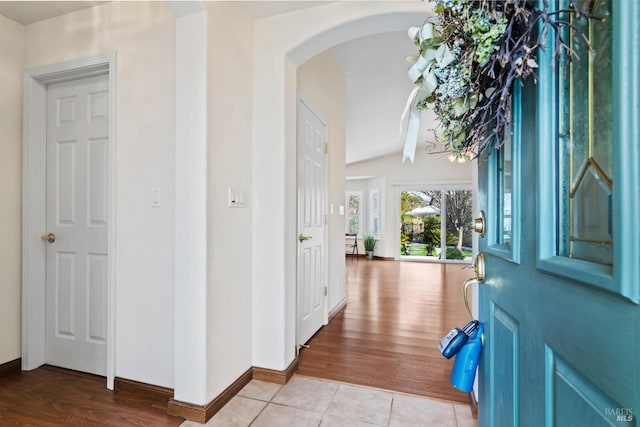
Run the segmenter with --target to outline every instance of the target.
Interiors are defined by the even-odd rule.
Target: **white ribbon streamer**
[[[414,161],[420,123],[421,111],[418,107],[433,94],[437,86],[437,79],[432,69],[436,63],[438,67],[443,68],[450,64],[455,58],[445,43],[437,45],[435,40],[429,48],[421,47],[421,54],[415,60],[408,72],[409,79],[417,85],[410,94],[401,117],[400,130],[400,138],[402,138],[405,120],[407,123],[407,127],[403,153],[403,162],[407,159]],[[427,22],[421,27],[411,27],[408,31],[409,38],[417,44],[421,45],[426,40],[435,38],[433,25]]]
[[[412,103],[409,118],[407,132],[407,136],[404,148],[402,161],[404,162],[407,158],[414,164],[415,151],[416,151],[418,134],[420,123],[420,119],[421,111],[416,108],[415,103]]]
[[[404,125],[407,115],[409,115],[407,125],[407,129],[402,161],[404,162],[408,157],[413,164],[417,144],[417,140],[420,121],[420,110],[418,110],[415,100],[420,88],[419,86],[413,89],[409,96],[401,117],[400,130],[400,136],[401,138],[404,130]]]

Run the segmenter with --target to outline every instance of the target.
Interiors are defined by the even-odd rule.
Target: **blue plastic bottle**
[[[458,352],[456,356],[450,378],[452,386],[464,392],[470,392],[473,386],[477,367],[481,353],[482,347],[483,323],[480,323],[478,327],[472,334],[466,343]]]

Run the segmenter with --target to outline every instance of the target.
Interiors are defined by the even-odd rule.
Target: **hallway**
[[[308,342],[309,348],[301,350],[298,374],[464,403],[469,402],[468,395],[455,389],[448,382],[453,359],[447,360],[438,351],[438,342],[453,328],[463,326],[470,319],[464,307],[461,283],[474,274],[467,264],[448,264],[413,262],[370,261],[362,258],[355,260],[347,257],[347,307]]]

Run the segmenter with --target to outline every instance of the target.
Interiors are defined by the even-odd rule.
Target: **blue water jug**
[[[453,386],[458,389],[467,393],[471,391],[475,378],[476,370],[482,350],[483,323],[479,323],[477,328],[468,339],[466,343],[458,352],[455,359],[450,379]]]

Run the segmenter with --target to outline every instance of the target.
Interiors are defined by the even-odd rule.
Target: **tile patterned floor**
[[[477,422],[472,418],[469,406],[461,404],[409,395],[302,376],[296,375],[284,386],[263,381],[253,380],[219,412],[208,422],[205,426],[226,427],[404,427],[477,427]],[[189,421],[182,423],[182,427],[194,427],[203,425]]]

